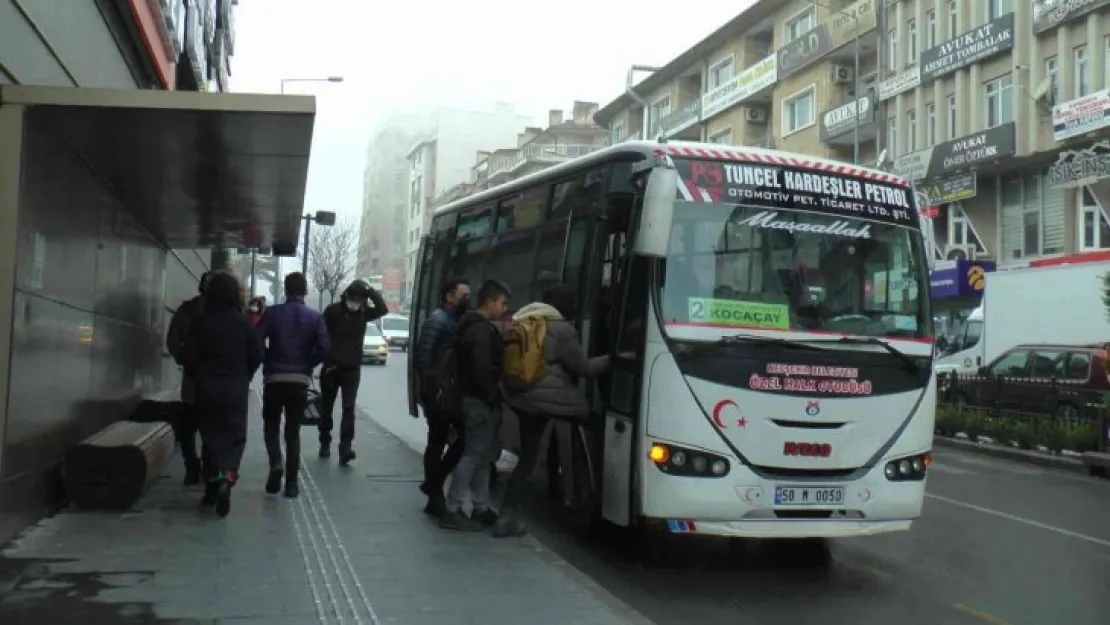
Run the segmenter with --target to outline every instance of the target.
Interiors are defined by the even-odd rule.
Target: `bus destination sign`
[[[866,219],[917,228],[920,223],[907,188],[835,173],[781,165],[756,163],[729,163],[675,158],[674,162],[680,178],[679,199],[782,209],[792,209],[826,213],[842,217]]]

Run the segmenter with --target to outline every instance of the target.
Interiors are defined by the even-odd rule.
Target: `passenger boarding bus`
[[[818,538],[866,535],[905,530],[920,516],[933,435],[936,394],[928,281],[933,236],[906,180],[888,173],[802,155],[753,148],[691,143],[627,142],[447,204],[436,212],[420,250],[410,329],[414,337],[436,304],[438,284],[448,275],[468,278],[475,289],[486,277],[502,280],[511,288],[511,310],[537,299],[548,285],[561,281],[576,286],[579,296],[578,330],[590,356],[609,354],[612,369],[597,380],[582,380],[596,416],[574,425],[573,458],[564,464],[574,475],[578,499],[593,518],[628,527],[654,525],[675,532],[740,537]],[[410,411],[416,416],[417,383],[410,368]],[[512,423],[507,423],[506,445],[513,448]]]

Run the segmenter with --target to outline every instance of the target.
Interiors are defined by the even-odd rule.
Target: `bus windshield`
[[[927,293],[920,287],[927,284],[920,232],[914,228],[876,220],[777,206],[679,201],[675,207],[668,253],[659,273],[658,296],[664,325],[833,332],[876,337],[920,337],[929,333]]]

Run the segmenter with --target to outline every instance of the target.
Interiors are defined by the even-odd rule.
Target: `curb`
[[[992,444],[975,442],[943,436],[934,435],[934,446],[955,449],[986,456],[1005,459],[1078,474],[1089,475],[1088,466],[1078,459],[1059,456],[1054,456],[1026,450],[1005,447]]]
[[[612,611],[614,615],[629,625],[658,625],[629,604],[610,592],[570,562],[562,557],[531,532],[520,538],[527,548],[540,553],[544,560],[553,567],[561,570]],[[423,449],[394,433],[387,425],[376,419],[364,409],[356,405],[356,414],[373,423],[414,453],[421,456]]]

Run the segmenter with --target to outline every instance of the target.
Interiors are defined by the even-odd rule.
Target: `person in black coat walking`
[[[204,505],[214,505],[219,516],[226,516],[230,509],[230,492],[238,478],[238,472],[247,439],[247,418],[250,382],[262,362],[262,343],[253,325],[243,313],[241,286],[234,276],[221,272],[212,274],[207,289],[204,313],[193,322],[186,352],[187,367],[193,372],[196,386],[196,405],[202,441],[209,450],[212,465],[208,471]]]

